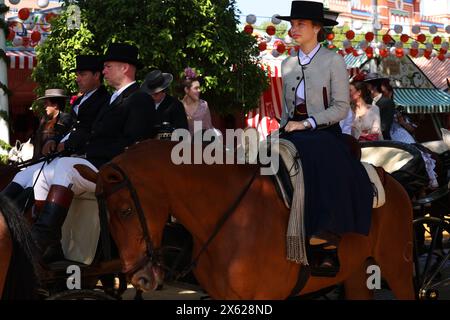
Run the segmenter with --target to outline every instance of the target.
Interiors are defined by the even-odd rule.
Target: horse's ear
[[[93,170],[89,167],[85,165],[79,164],[75,164],[74,167],[80,174],[81,176],[87,180],[92,182],[95,183],[97,182],[98,174],[98,173]]]

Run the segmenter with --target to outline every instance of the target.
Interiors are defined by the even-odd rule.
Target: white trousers
[[[66,187],[70,186],[75,195],[79,195],[85,192],[95,192],[95,184],[83,178],[74,167],[74,165],[79,164],[86,165],[98,173],[98,169],[88,161],[86,159],[73,157],[55,158],[51,163],[46,165],[38,178],[34,188],[35,200],[45,201],[46,199],[51,185],[58,185]]]
[[[21,171],[16,174],[13,180],[13,182],[14,182],[20,185],[24,188],[28,188],[33,186],[35,181],[36,181],[37,176],[41,170],[44,162],[41,162],[25,168]]]

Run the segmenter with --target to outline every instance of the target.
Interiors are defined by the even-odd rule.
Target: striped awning
[[[394,101],[397,106],[403,107],[406,112],[412,114],[420,114],[446,113],[450,112],[450,95],[438,89],[420,88],[394,88]]]
[[[423,57],[418,58],[411,58],[412,60],[418,67],[429,79],[433,84],[435,86],[440,89],[447,89],[447,79],[450,79],[450,59],[445,59],[445,61],[441,61],[436,57],[429,59]]]
[[[7,50],[6,53],[10,60],[10,69],[33,69],[34,65],[35,67],[37,63],[36,55],[34,51],[19,51]]]
[[[366,54],[363,53],[356,57],[355,56],[351,54],[347,55],[344,56],[345,64],[346,62],[347,69],[360,68],[368,59],[366,55]]]

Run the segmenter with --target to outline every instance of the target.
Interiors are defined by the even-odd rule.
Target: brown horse
[[[97,195],[104,195],[110,216],[110,230],[119,250],[124,272],[129,275],[134,286],[144,290],[155,288],[162,282],[163,274],[158,264],[158,251],[161,245],[164,226],[171,214],[192,233],[194,244],[192,256],[196,257],[213,232],[217,223],[227,211],[233,211],[215,237],[200,256],[193,272],[201,286],[214,299],[284,299],[288,297],[296,284],[301,265],[286,260],[286,235],[289,212],[280,198],[270,177],[260,175],[257,165],[174,165],[170,159],[174,142],[148,140],[132,147],[102,168],[98,174],[86,167],[76,166],[83,176],[92,181],[97,181]],[[339,247],[340,271],[335,278],[310,277],[300,294],[308,294],[344,281],[346,298],[361,299],[371,298],[371,292],[367,287],[367,267],[371,257],[380,268],[382,276],[398,299],[414,299],[412,252],[412,209],[408,196],[399,183],[387,174],[385,182],[386,205],[373,211],[370,234],[366,236],[351,233],[343,235]],[[139,211],[146,217],[140,218]]]
[[[33,241],[31,237],[30,227],[24,216],[19,214],[17,210],[8,199],[0,195],[0,298],[8,300],[25,300],[36,298],[35,293],[38,281],[39,268],[37,262]]]

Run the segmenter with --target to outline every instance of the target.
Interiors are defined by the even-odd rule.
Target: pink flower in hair
[[[184,72],[187,79],[194,79],[198,76],[197,75],[193,68],[188,67],[186,68],[185,68]]]

